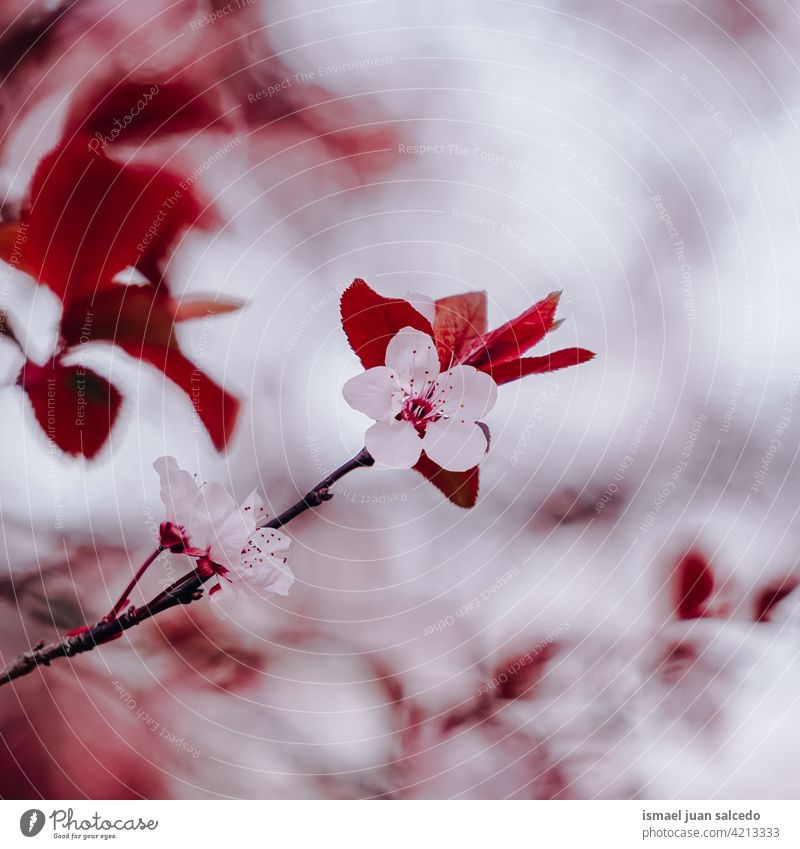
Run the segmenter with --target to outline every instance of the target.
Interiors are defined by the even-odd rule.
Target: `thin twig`
[[[116,618],[120,612],[129,602],[129,598],[131,593],[149,567],[165,549],[160,544],[148,557],[139,568],[109,613],[104,619],[110,621]]]
[[[32,650],[18,656],[0,675],[0,686],[28,674],[39,666],[47,666],[58,657],[70,657],[91,650],[117,637],[132,627],[175,606],[188,604],[202,597],[202,586],[211,576],[202,576],[195,568],[181,577],[149,602],[139,607],[132,606],[122,614],[118,608],[143,572],[162,550],[158,549],[143,565],[112,612],[120,614],[112,618],[108,617],[87,628],[48,644],[40,643]],[[299,501],[282,514],[261,526],[274,529],[280,528],[310,508],[318,506],[333,497],[331,486],[354,469],[373,465],[374,461],[366,449],[362,449],[358,454],[314,487]]]
[[[274,519],[265,523],[262,527],[278,529],[310,508],[318,506],[334,497],[330,489],[336,482],[350,472],[360,467],[366,467],[374,465],[374,460],[365,447],[360,452],[333,472],[309,491],[301,500]]]

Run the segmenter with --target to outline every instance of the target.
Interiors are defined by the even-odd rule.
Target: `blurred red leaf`
[[[479,468],[475,467],[464,472],[453,472],[444,469],[434,462],[423,452],[420,459],[413,468],[422,475],[435,486],[455,505],[464,508],[471,508],[476,504],[479,492]]]
[[[441,364],[443,369],[449,368],[452,362],[460,362],[474,346],[476,342],[487,331],[487,298],[485,292],[478,291],[439,299],[435,303],[434,333]]]
[[[474,348],[462,362],[486,371],[488,366],[495,366],[518,358],[543,338],[547,332],[554,328],[554,318],[561,292],[553,292],[515,318],[485,335],[477,341]]]
[[[221,120],[221,111],[213,90],[201,91],[191,83],[184,81],[163,82],[126,80],[120,81],[113,80],[94,86],[77,97],[73,104],[64,134],[65,138],[81,135],[92,136],[102,148],[112,143],[139,143],[161,135],[208,129]]]
[[[189,298],[185,297],[175,304],[174,314],[176,323],[201,318],[208,318],[239,310],[245,305],[244,301],[231,298]]]
[[[675,575],[674,602],[677,615],[679,619],[693,619],[700,618],[705,615],[706,605],[714,589],[714,579],[712,570],[704,557],[695,552],[690,552],[683,557],[678,566]]]
[[[37,420],[45,433],[62,451],[72,455],[82,454],[90,460],[102,448],[117,418],[123,397],[114,386],[91,370],[78,366],[66,366],[56,360],[43,368],[28,361],[17,380],[29,397]]]
[[[535,696],[535,690],[543,675],[546,666],[556,653],[556,644],[552,642],[542,642],[529,651],[517,657],[502,664],[496,669],[493,680],[497,687],[496,698],[513,700],[525,697],[529,698]]]
[[[165,798],[168,793],[163,771],[156,763],[168,755],[169,744],[156,739],[151,729],[141,722],[114,690],[89,671],[81,673],[76,667],[74,674],[53,674],[43,668],[26,677],[23,697],[0,701],[0,798],[9,799],[113,798],[124,799]]]
[[[566,367],[578,365],[594,358],[595,353],[581,348],[567,348],[546,356],[524,358],[513,360],[497,365],[488,364],[481,369],[489,374],[495,381],[499,385],[533,374],[550,372]]]
[[[238,399],[221,388],[175,347],[165,347],[156,345],[135,343],[125,343],[118,341],[117,344],[130,355],[151,364],[163,372],[165,376],[186,393],[217,450],[223,450],[234,429],[240,405]]]
[[[108,341],[120,347],[130,355],[156,366],[186,393],[218,450],[223,449],[235,425],[239,404],[237,399],[225,392],[180,352],[174,327],[178,308],[175,302],[162,288],[115,285],[93,297],[72,304],[62,321],[62,336],[68,345],[85,344],[92,341]],[[206,311],[216,302],[203,300]],[[221,311],[233,308],[229,305]]]
[[[90,148],[91,139],[81,136],[56,148],[41,161],[33,177],[20,222],[27,240],[20,247],[21,263],[63,300],[85,296],[112,285],[112,278],[126,267],[135,266],[154,283],[160,278],[160,265],[176,236],[185,228],[195,224],[208,224],[213,216],[203,210],[188,186],[184,187],[178,177],[150,166],[121,164]]]
[[[62,320],[61,333],[67,345],[84,344],[89,341],[108,341],[120,343],[140,342],[157,345],[177,347],[174,325],[179,322],[225,314],[240,309],[244,302],[228,299],[213,299],[205,298],[174,300],[162,287],[113,285],[94,296],[70,303]]]
[[[16,221],[0,222],[0,259],[18,270],[35,276],[37,270],[24,260],[22,248],[27,240],[27,227]]]
[[[405,300],[385,298],[376,293],[363,279],[356,279],[344,292],[341,299],[341,314],[343,328],[352,349],[360,359],[365,369],[384,365],[387,344],[404,327],[409,326],[433,336],[433,330],[429,321]]]
[[[144,343],[162,346],[178,346],[174,334],[174,310],[171,299],[161,288],[132,286],[115,284],[92,297],[77,300],[71,300],[62,320],[61,335],[68,346],[95,341],[107,341],[118,344]]]
[[[787,576],[782,581],[768,586],[761,591],[756,597],[754,607],[754,619],[758,622],[769,622],[773,608],[797,588],[798,584],[797,579]]]

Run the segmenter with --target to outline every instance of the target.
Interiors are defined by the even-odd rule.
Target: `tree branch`
[[[204,584],[211,576],[202,577],[196,569],[192,569],[147,603],[139,607],[131,606],[125,613],[120,613],[116,604],[113,613],[119,613],[112,618],[107,617],[91,626],[47,644],[42,641],[30,651],[19,655],[0,675],[0,687],[29,673],[39,666],[47,666],[58,657],[71,657],[93,649],[116,638],[132,627],[175,606],[188,604],[202,597]],[[309,509],[318,506],[332,498],[331,486],[356,468],[373,466],[374,460],[365,448],[311,489],[301,500],[271,521],[264,523],[263,527],[278,529]],[[162,549],[158,549],[144,564],[122,598],[126,597],[132,586]]]
[[[374,459],[364,447],[360,452],[333,472],[309,491],[301,500],[274,519],[261,526],[278,529],[310,508],[318,506],[334,497],[330,489],[335,483],[350,472],[360,467],[368,467],[374,465]]]

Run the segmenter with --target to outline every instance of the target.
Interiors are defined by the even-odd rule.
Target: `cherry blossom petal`
[[[245,514],[252,514],[255,523],[254,530],[260,518],[265,514],[265,509],[263,505],[263,501],[257,489],[254,489],[242,504],[241,509]]]
[[[242,554],[241,566],[236,571],[235,575],[252,588],[262,592],[266,592],[287,596],[295,578],[286,563],[286,553],[289,549],[291,541],[287,536],[274,529],[263,528],[256,532],[247,544]]]
[[[196,496],[187,528],[193,544],[196,548],[205,548],[219,543],[219,530],[227,518],[237,510],[236,502],[223,486],[215,482],[201,486]]]
[[[198,484],[190,473],[181,469],[173,456],[163,456],[154,461],[153,466],[160,478],[161,484],[160,497],[166,509],[167,517],[170,521],[183,526],[188,530],[193,506],[198,494]]]
[[[412,468],[419,458],[422,448],[422,441],[411,422],[403,421],[390,420],[377,423],[367,430],[365,438],[365,446],[377,463],[387,468]]]
[[[429,458],[446,470],[457,472],[466,471],[476,466],[483,458],[487,449],[487,441],[484,432],[477,424],[459,419],[443,419],[428,424],[423,442],[424,449]]]
[[[426,394],[439,374],[439,359],[435,343],[430,336],[410,327],[404,327],[389,342],[386,352],[386,366],[394,373],[399,384],[413,396]]]
[[[219,523],[215,526],[212,544],[211,559],[227,567],[234,569],[241,563],[242,551],[255,530],[255,518],[251,511],[245,511],[237,508]]]
[[[377,421],[393,416],[400,410],[401,402],[397,385],[394,379],[392,370],[383,365],[369,369],[346,382],[343,388],[343,395],[347,403],[353,408]]]
[[[286,562],[286,557],[291,541],[287,536],[274,529],[265,528],[256,531],[246,544],[237,565],[212,588],[209,594],[214,606],[214,612],[221,617],[230,618],[234,613],[235,607],[241,596],[240,590],[247,590],[249,595],[255,595],[262,598],[267,594],[288,595],[295,578]]]
[[[491,410],[497,400],[497,385],[490,376],[469,366],[458,366],[441,375],[437,381],[435,400],[441,398],[441,404],[436,408],[444,415],[473,422],[480,419]]]

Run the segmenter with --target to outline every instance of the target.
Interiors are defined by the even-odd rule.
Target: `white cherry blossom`
[[[287,565],[287,554],[291,540],[279,531],[267,528],[257,529],[257,521],[265,514],[260,498],[255,490],[240,506],[223,486],[217,483],[199,484],[190,473],[180,468],[173,456],[158,458],[153,465],[161,480],[161,498],[165,506],[169,522],[176,526],[185,541],[184,553],[196,558],[200,572],[219,576],[219,583],[211,589],[211,595],[221,590],[228,596],[238,583],[260,594],[267,593],[287,595],[294,579]]]
[[[486,453],[488,445],[485,432],[477,423],[494,405],[497,395],[497,386],[491,377],[470,366],[458,365],[441,373],[436,345],[429,335],[406,326],[394,336],[387,346],[385,365],[372,368],[346,382],[343,391],[345,399],[350,406],[376,421],[368,430],[365,439],[366,448],[379,465],[392,468],[410,468],[416,464],[423,449],[431,460],[450,471],[465,471],[477,465]]]

